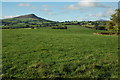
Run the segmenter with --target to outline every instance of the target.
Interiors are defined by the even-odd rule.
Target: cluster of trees
[[[0,29],[12,29],[23,28],[28,28],[27,26],[22,26],[20,27],[1,27]],[[28,27],[30,28],[34,28],[32,27]]]
[[[21,28],[26,27],[24,28],[28,27],[29,24],[29,27],[48,27],[46,26],[51,27],[49,26],[53,25],[54,22],[52,21],[50,21],[42,19],[38,20],[40,19],[28,18],[21,18],[23,19],[19,18],[12,18],[8,19],[2,19],[0,23],[2,24],[3,29],[9,29],[17,27],[15,28]],[[21,26],[21,24],[22,24],[22,25]],[[8,28],[9,27],[11,28]]]
[[[66,21],[61,23],[64,23],[62,24],[69,25],[97,25],[97,24],[101,25],[105,25],[106,24],[105,21],[79,21],[81,22],[77,21]]]
[[[24,26],[21,22],[21,24],[13,25],[2,27],[0,27],[0,29],[11,29],[24,28],[33,28],[33,26],[25,25]]]
[[[81,22],[75,21],[64,21],[66,22],[62,22],[62,24],[67,25],[78,25],[88,28],[99,30],[106,30],[105,25],[106,25],[106,21],[79,21]]]
[[[10,20],[8,20],[5,22],[6,21],[2,22],[2,28],[0,29],[10,29],[23,28],[34,28],[47,27],[58,26],[58,23],[56,22],[29,22],[29,21],[25,23],[24,22],[20,22],[19,21],[17,22],[16,20],[14,24],[12,20],[10,24]],[[59,24],[60,24],[60,23],[59,22]]]
[[[82,26],[88,28],[99,30],[107,30],[105,29],[106,21],[86,21],[88,22],[80,26]]]
[[[119,33],[120,25],[120,9],[116,9],[115,12],[115,14],[111,15],[111,21],[108,21],[106,24],[106,28],[111,34],[111,32],[114,33]]]

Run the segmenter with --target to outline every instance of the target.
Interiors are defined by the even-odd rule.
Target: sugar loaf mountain
[[[50,20],[47,20],[43,18],[39,17],[34,14],[27,14],[29,15],[24,15],[16,17],[6,19],[2,19],[2,28],[4,29],[8,29],[13,28],[11,29],[18,28],[28,28],[41,27],[47,27],[51,25],[49,24],[55,24],[55,22]]]

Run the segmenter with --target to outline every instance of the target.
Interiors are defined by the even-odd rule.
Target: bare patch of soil
[[[94,33],[92,34],[101,35],[120,35],[120,33],[110,33],[106,32],[103,32],[99,33]]]

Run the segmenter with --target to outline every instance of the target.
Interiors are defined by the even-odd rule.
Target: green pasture
[[[102,31],[90,29],[83,27],[73,25],[69,25],[67,29],[54,29],[48,28],[32,29],[8,29],[2,30],[2,78],[6,77],[27,78],[54,78],[58,77],[67,78],[117,78],[118,76],[118,36],[114,35],[98,35],[92,34],[96,32],[100,32]]]

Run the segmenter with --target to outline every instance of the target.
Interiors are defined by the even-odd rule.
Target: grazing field
[[[3,30],[3,40],[2,38],[3,43],[2,47],[3,49],[3,53],[2,57],[3,63],[3,72],[2,76],[5,77],[29,78],[51,78],[55,77],[70,78],[76,78],[74,77],[81,78],[104,78],[102,77],[109,78],[117,78],[118,76],[118,47],[118,36],[114,35],[95,35],[92,33],[99,32],[101,31],[86,28],[78,26],[70,25],[72,26],[68,26],[68,29],[53,29],[49,28],[31,29],[11,29]]]

